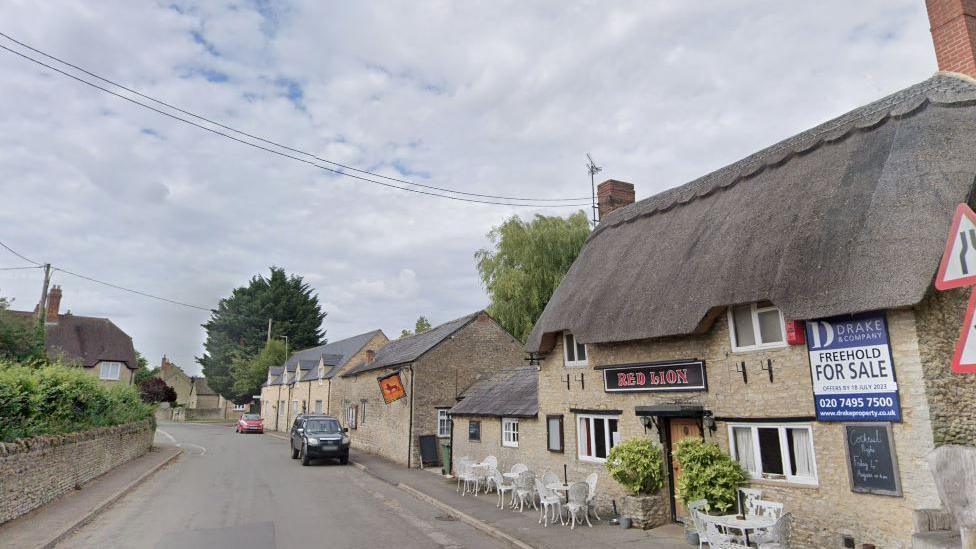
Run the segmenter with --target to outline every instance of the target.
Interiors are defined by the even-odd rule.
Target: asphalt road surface
[[[385,549],[442,548],[496,549],[509,546],[441,513],[438,509],[350,465],[344,467],[329,459],[305,468],[289,458],[287,441],[265,435],[238,435],[228,425],[160,424],[156,437],[157,443],[179,444],[186,451],[175,463],[170,464],[93,520],[56,546],[62,548],[262,549],[273,548],[381,548]]]

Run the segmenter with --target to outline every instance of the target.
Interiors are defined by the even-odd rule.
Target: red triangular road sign
[[[961,374],[976,373],[976,325],[974,325],[974,309],[976,309],[976,291],[972,291],[970,297],[968,307],[964,319],[960,335],[957,341],[951,367],[953,373]]]
[[[935,285],[938,290],[945,290],[960,287],[976,285],[976,214],[967,204],[959,204],[956,209],[948,236],[946,245],[935,281]]]

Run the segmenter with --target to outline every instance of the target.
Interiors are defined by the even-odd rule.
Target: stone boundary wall
[[[155,428],[153,422],[148,420],[120,426],[101,428],[83,432],[50,436],[41,436],[0,444],[0,525],[35,509],[118,466],[147,453],[152,445]]]
[[[185,408],[185,420],[189,421],[200,420],[221,420],[225,419],[224,408]]]

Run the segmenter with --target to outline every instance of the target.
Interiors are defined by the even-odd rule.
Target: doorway
[[[667,419],[667,426],[664,430],[667,438],[666,445],[668,449],[668,461],[670,470],[669,481],[670,496],[673,520],[677,521],[681,518],[687,516],[687,509],[675,496],[677,482],[681,474],[680,467],[673,458],[673,452],[678,442],[687,438],[703,438],[700,421],[698,418],[673,417]]]

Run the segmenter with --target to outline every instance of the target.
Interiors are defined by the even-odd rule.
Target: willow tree
[[[580,211],[567,217],[537,215],[529,221],[513,216],[489,232],[487,236],[491,244],[490,248],[478,250],[475,255],[480,276],[490,298],[488,313],[512,334],[524,342],[548,301],[579,253],[590,231],[589,221],[585,212]]]

